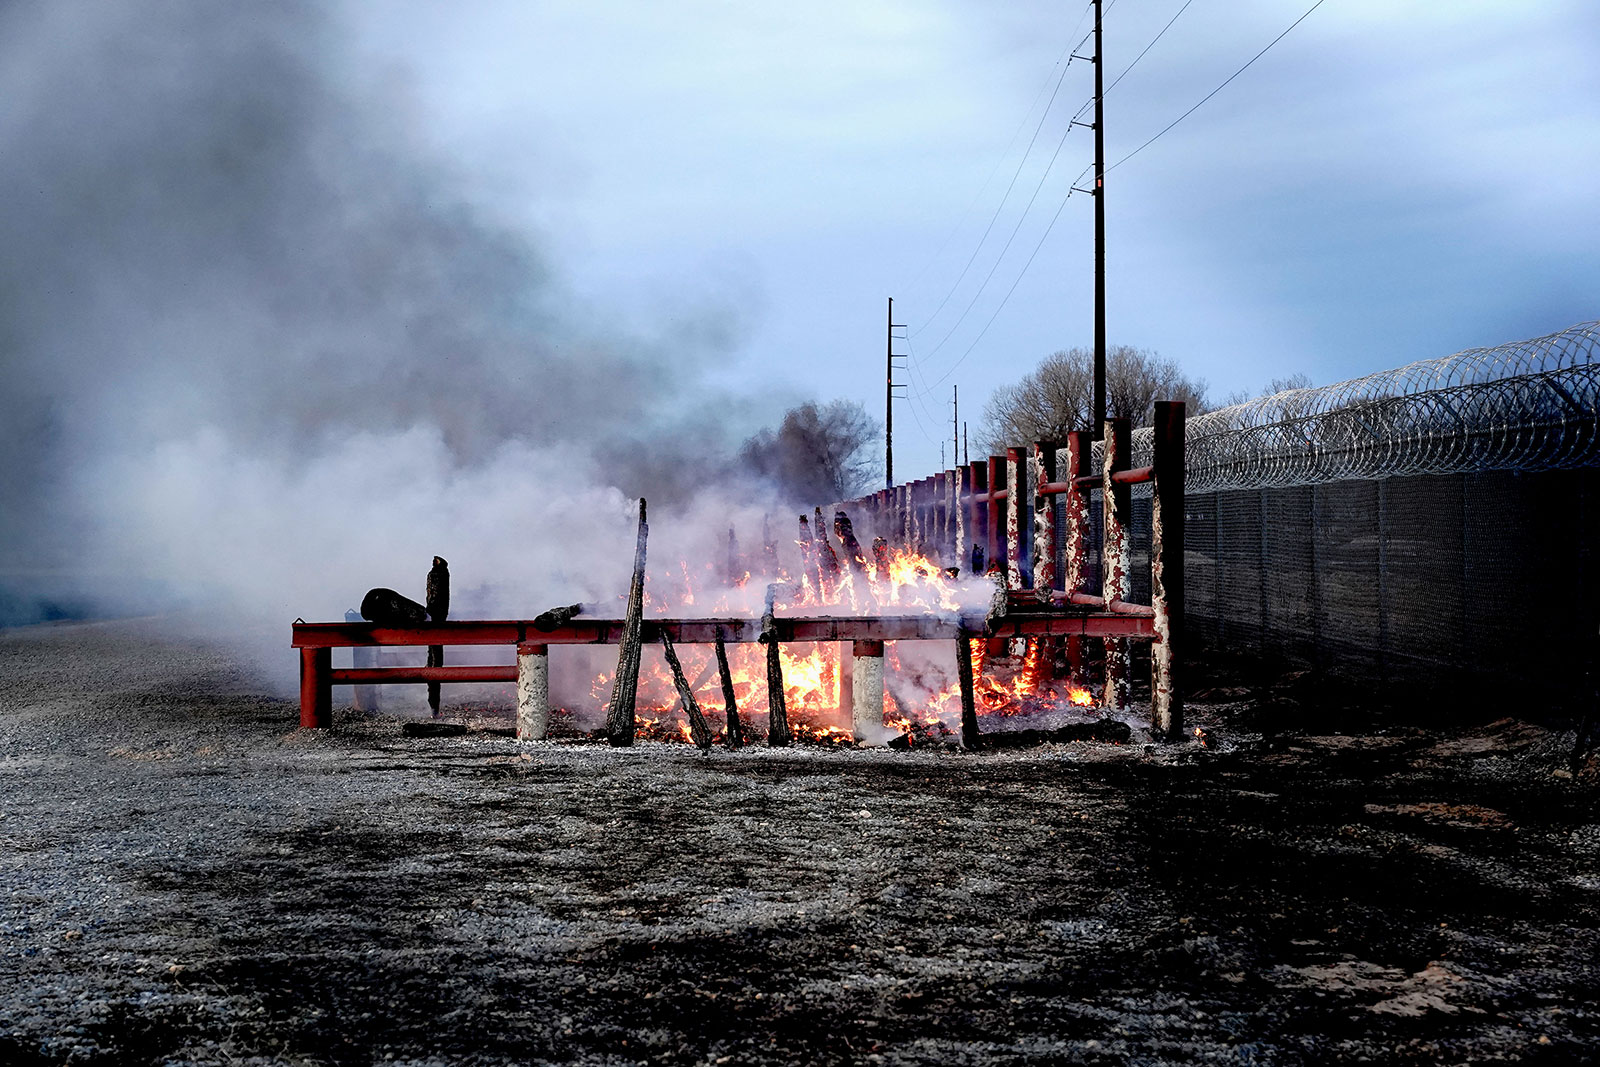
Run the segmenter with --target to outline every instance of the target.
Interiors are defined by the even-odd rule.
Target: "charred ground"
[[[453,1062],[1016,1063],[1587,1061],[1600,1036],[1600,822],[1592,773],[1569,765],[1571,738],[1512,721],[1449,731],[1405,725],[1353,736],[1288,730],[1281,689],[1213,688],[1226,701],[1196,709],[1212,747],[1076,744],[983,754],[758,749],[703,757],[685,745],[646,745],[626,753],[574,742],[529,746],[492,734],[408,740],[394,719],[348,719],[330,736],[292,731],[292,704],[270,698],[223,653],[172,645],[145,623],[34,628],[0,633],[0,787],[4,792],[0,998],[0,1057],[11,1063]]]

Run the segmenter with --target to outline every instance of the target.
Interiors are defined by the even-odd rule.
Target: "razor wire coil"
[[[1282,488],[1345,480],[1497,470],[1527,472],[1593,466],[1600,462],[1600,322],[1586,322],[1547,336],[1486,348],[1476,348],[1325,386],[1280,392],[1190,418],[1186,430],[1186,493],[1253,488]],[[1133,466],[1150,464],[1154,431],[1143,427],[1132,434]],[[1095,469],[1099,469],[1100,445],[1095,444]]]

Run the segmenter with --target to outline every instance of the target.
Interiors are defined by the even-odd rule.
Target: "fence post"
[[[1006,470],[1008,497],[1006,503],[1006,549],[1007,587],[1009,591],[1021,591],[1025,585],[1028,570],[1026,556],[1026,539],[1023,518],[1027,467],[1022,447],[1008,447],[1006,453]]]
[[[1083,591],[1091,516],[1089,492],[1075,482],[1076,478],[1089,476],[1092,459],[1092,434],[1086,430],[1069,433],[1067,444],[1066,479],[1071,485],[1063,497],[1066,538],[1061,586],[1070,601],[1071,595]],[[1069,636],[1066,647],[1070,678],[1074,684],[1083,684],[1083,637]]]
[[[517,646],[517,692],[518,696],[516,736],[520,740],[543,740],[547,736],[549,709],[548,644],[522,643]]]
[[[981,574],[985,571],[988,558],[988,544],[989,540],[988,525],[989,505],[986,498],[989,486],[987,461],[980,460],[970,463],[972,497],[969,503],[970,529],[972,544],[966,559],[962,561],[963,567],[971,573]],[[983,552],[981,560],[977,558],[979,551]]]
[[[1042,602],[1049,602],[1056,588],[1058,571],[1057,567],[1055,505],[1053,498],[1042,493],[1043,486],[1056,480],[1056,447],[1052,444],[1040,442],[1034,444],[1031,451],[1031,480],[1034,491],[1034,514],[1032,562],[1035,593]]]
[[[1113,602],[1128,599],[1130,585],[1128,569],[1129,553],[1128,521],[1131,515],[1131,487],[1113,484],[1112,474],[1131,465],[1131,442],[1130,421],[1126,418],[1110,418],[1104,422],[1102,473],[1103,515],[1102,568],[1102,595],[1106,610],[1111,610]],[[1105,686],[1102,703],[1108,709],[1118,711],[1127,708],[1130,688],[1128,643],[1126,638],[1105,638]]]
[[[1004,553],[1000,550],[1004,542],[1004,508],[1006,501],[995,498],[995,493],[1005,488],[1006,484],[1005,456],[990,456],[988,460],[987,483],[989,487],[989,497],[987,511],[985,555],[988,570],[998,565],[1003,569],[1005,565]]]
[[[969,510],[972,506],[969,498],[972,493],[972,470],[964,464],[953,472],[955,476],[953,509],[954,513],[954,563],[964,573],[970,564],[970,546],[971,542],[969,516]]]
[[[1151,568],[1155,639],[1152,645],[1151,711],[1153,728],[1157,736],[1175,741],[1183,731],[1183,701],[1178,685],[1183,646],[1184,602],[1184,493],[1186,408],[1184,402],[1156,402],[1153,448]]]
[[[300,726],[304,728],[325,729],[332,727],[331,673],[332,667],[332,648],[316,648],[302,647],[301,651],[300,682],[300,703],[301,707]]]

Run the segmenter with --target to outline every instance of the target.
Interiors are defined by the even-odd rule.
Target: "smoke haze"
[[[570,599],[599,599],[625,587],[632,546],[631,495],[728,521],[759,523],[759,512],[693,496],[751,424],[739,400],[709,390],[703,374],[739,340],[743,323],[719,311],[646,337],[612,331],[569,297],[534,242],[467,198],[409,126],[404,103],[363,80],[333,25],[312,4],[47,3],[0,7],[0,275],[0,578],[65,572],[92,580],[103,597],[129,599],[151,589],[229,611],[286,639],[290,619],[337,617],[373,584],[417,593],[433,553],[452,560],[460,615],[533,611]]]

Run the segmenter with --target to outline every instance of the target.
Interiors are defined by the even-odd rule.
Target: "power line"
[[[1254,56],[1219,85],[1194,105],[1145,142],[1111,166],[1108,170],[1114,170],[1138,154],[1197,110],[1246,70],[1326,1],[1317,0],[1310,8]]]
[[[1012,244],[1052,169],[1068,136],[1075,127],[1070,124],[1062,135],[1048,165],[1042,174],[1029,200],[985,278],[979,286],[972,299],[946,334],[926,356],[931,359],[953,335],[982,296]]]
[[[929,386],[930,390],[947,380],[976,347],[1006,305],[1042,247],[1071,196],[1077,189],[1071,188],[1066,195],[1025,263],[1000,303],[977,335],[968,347],[943,375]],[[1073,183],[1074,187],[1093,167],[1084,169]]]
[[[919,327],[909,332],[908,336],[914,337],[931,325],[959,287],[976,259],[1004,208],[1048,116],[1071,63],[1070,57],[1060,75],[1025,151],[1019,161],[1006,190],[968,260],[949,290],[934,311]]]
[[[1069,46],[1060,53],[1007,143],[1006,147],[996,159],[995,165],[933,254],[927,259],[914,277],[900,288],[907,290],[912,289],[934,263],[939,259],[998,173],[1025,126],[1034,108],[1050,86],[1050,76],[1076,49],[1081,46]],[[1093,6],[1090,0],[1068,37],[1077,31]]]
[[[1106,95],[1126,76],[1164,35],[1191,4],[1194,0],[1185,0],[1185,2],[1168,22],[1134,59],[1112,82],[1105,90]]]

